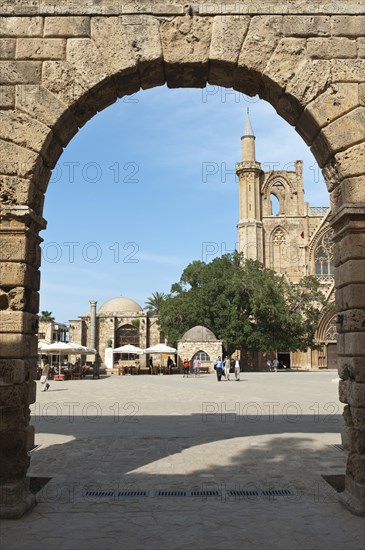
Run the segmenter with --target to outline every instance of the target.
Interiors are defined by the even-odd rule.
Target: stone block
[[[39,290],[40,276],[39,271],[29,265],[23,263],[7,262],[0,262],[0,279],[3,287],[11,287],[22,286],[35,290]]]
[[[85,80],[73,65],[64,61],[43,61],[43,73],[42,86],[55,95],[58,100],[70,108],[78,127],[81,127],[96,114],[97,110],[101,108],[95,101],[90,93],[90,83]],[[84,73],[90,65],[90,58],[84,67]],[[94,76],[96,78],[97,69],[95,69]]]
[[[290,96],[293,96],[300,105],[302,109],[327,89],[331,82],[331,62],[323,60],[309,60],[300,67],[297,73],[288,83],[284,92]]]
[[[36,315],[28,312],[17,311],[11,310],[0,310],[0,333],[18,333],[20,332],[24,334],[37,334],[38,326],[38,319]]]
[[[357,39],[357,57],[361,59],[364,59],[365,57],[365,38],[362,37]]]
[[[42,36],[43,30],[43,17],[0,17],[0,36],[11,37],[20,37],[24,36],[28,37],[33,36]]]
[[[365,307],[365,295],[363,281],[357,284],[350,284],[337,289],[336,292],[336,302],[338,305],[339,310],[345,310],[353,308],[361,307]]]
[[[9,39],[11,38],[6,39],[2,38],[4,39],[0,39],[0,59],[14,59],[15,55],[15,51],[16,41],[15,39]]]
[[[244,65],[256,71],[263,72],[273,53],[279,41],[283,36],[283,17],[279,16],[272,16],[255,16],[251,18],[249,29],[239,56],[238,65]]]
[[[45,88],[37,85],[27,85],[19,86],[16,87],[16,107],[32,116],[53,130],[54,135],[56,135],[62,145],[66,146],[70,140],[78,131],[77,123],[72,113],[63,101]]]
[[[39,293],[35,290],[28,288],[16,287],[11,289],[8,293],[9,306],[11,310],[18,311],[26,311],[37,314],[39,310]]]
[[[155,86],[159,86],[165,84],[165,75],[164,70],[162,45],[160,33],[160,23],[155,20],[148,17],[142,17],[140,25],[131,25],[127,26],[126,33],[129,38],[130,43],[133,45],[134,53],[137,62],[141,85],[142,89],[147,89]]]
[[[66,53],[66,40],[53,38],[20,38],[17,40],[16,57],[18,59],[48,60],[55,59],[65,59]]]
[[[306,56],[306,41],[302,38],[282,38],[278,44],[265,69],[265,76],[277,85],[281,86],[284,91],[289,81],[303,68],[307,61]]]
[[[0,385],[11,384],[21,384],[25,382],[27,378],[28,369],[26,360],[18,359],[0,359]]]
[[[37,341],[36,336],[31,335],[27,334],[5,333],[0,333],[0,358],[28,358],[37,356]]]
[[[365,409],[364,407],[360,407],[352,406],[351,409],[351,417],[353,426],[358,430],[364,432],[365,430]]]
[[[361,104],[360,103],[357,83],[337,83],[327,88],[325,92],[308,104],[298,122],[298,131],[307,143],[311,143],[318,132],[318,128],[322,128],[340,117]]]
[[[324,128],[322,130],[313,143],[311,149],[320,166],[323,167],[333,154],[348,148],[356,144],[364,141],[365,117],[365,108],[360,106],[349,113],[336,120]]]
[[[350,332],[342,333],[342,332],[337,335],[337,340],[339,352],[340,356],[365,356],[365,336],[364,331],[360,332]],[[363,385],[363,389],[365,389],[365,385]],[[365,393],[363,396],[365,400]]]
[[[26,149],[31,149],[37,152],[42,152],[47,151],[50,146],[53,137],[52,133],[48,127],[24,113],[10,110],[6,111],[0,111],[0,138],[14,143]]]
[[[27,237],[23,234],[15,234],[11,235],[6,233],[3,235],[1,235],[0,250],[0,261],[24,261],[27,251]]]
[[[365,64],[365,60],[361,59],[349,59],[345,60],[341,59],[332,59],[331,63],[332,77],[332,82],[353,82],[362,83],[364,78]]]
[[[343,264],[338,266],[335,272],[335,278],[336,288],[340,288],[347,285],[354,283],[356,284],[364,282],[365,274],[365,259],[351,259]]]
[[[84,81],[90,87],[96,86],[108,77],[108,74],[100,54],[99,50],[91,39],[87,38],[72,38],[67,41],[67,60],[77,73],[83,82]]]
[[[234,70],[237,63],[244,39],[248,31],[250,20],[249,16],[238,18],[231,16],[221,17],[214,17],[212,31],[212,35],[209,53],[209,83],[216,84],[229,88],[233,86],[234,78]]]
[[[349,59],[357,57],[357,49],[356,40],[352,40],[348,38],[333,37],[329,38],[309,38],[307,41],[307,51],[309,56],[313,59]]]
[[[113,74],[117,75],[126,72],[130,74],[137,71],[137,61],[135,56],[135,52],[131,43],[126,34],[126,27],[118,17],[93,17],[91,24],[91,36],[96,46],[103,56],[103,62],[109,74]]]
[[[345,233],[342,238],[337,244],[335,249],[338,260],[335,265],[340,265],[352,259],[363,259],[365,255],[365,233],[359,233],[355,232],[351,232]],[[361,191],[365,194],[365,188]],[[344,201],[347,202],[356,202],[354,201]]]
[[[30,380],[26,385],[27,389],[27,404],[29,405],[35,403],[36,399],[36,387],[37,389],[36,383],[34,380]]]
[[[44,198],[43,194],[34,183],[26,179],[23,179],[16,176],[4,176],[0,175],[0,199],[3,205],[15,205],[19,204],[26,205],[33,209],[37,214],[41,214],[43,209]]]
[[[41,82],[41,74],[42,64],[38,61],[14,61],[4,60],[0,62],[0,84],[10,85],[11,84],[36,84]]]
[[[365,483],[365,455],[360,455],[356,453],[350,453],[348,459],[346,473],[352,477],[356,482]],[[364,437],[364,433],[358,435],[361,437]]]
[[[75,16],[69,17],[56,16],[52,17],[46,17],[44,24],[44,37],[57,37],[61,36],[68,37],[86,37],[90,36],[90,17],[83,17]]]
[[[21,147],[15,144],[6,141],[0,140],[0,163],[3,173],[12,176],[17,176],[27,178],[36,178],[42,176],[43,162],[40,156],[35,152]]]
[[[336,183],[341,180],[352,177],[363,176],[365,163],[365,144],[361,143],[350,148],[345,151],[337,153],[334,158],[329,161],[323,169],[323,172],[329,187],[330,192],[333,187],[332,182]]]
[[[3,109],[13,109],[15,104],[15,87],[13,86],[1,86],[0,84],[0,108]]]
[[[334,15],[331,19],[331,28],[333,36],[348,36],[350,37],[365,36],[365,24],[363,15],[354,16],[344,15]]]
[[[330,16],[326,16],[314,15],[310,16],[298,15],[285,15],[283,22],[283,31],[286,36],[293,36],[306,38],[312,36],[318,37],[321,36],[329,36],[331,33],[331,20]]]
[[[27,387],[26,383],[19,384],[5,385],[0,386],[0,400],[1,406],[3,410],[10,409],[19,409],[19,412],[24,406],[26,401],[25,399],[26,395]],[[24,426],[25,422],[25,418],[23,418],[21,422]],[[19,429],[19,422],[18,427]]]
[[[166,21],[161,24],[161,37],[165,67],[166,80],[169,88],[184,87],[204,87],[208,79],[208,72],[209,50],[211,41],[212,27],[213,22],[211,18],[198,18],[187,15],[184,17],[179,17],[175,18],[170,21]]]

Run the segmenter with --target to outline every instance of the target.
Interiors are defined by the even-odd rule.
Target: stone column
[[[96,309],[97,301],[93,300],[89,302],[91,306],[90,321],[90,346],[91,348],[95,348],[96,342]]]
[[[344,411],[345,427],[343,431],[343,442],[349,452],[346,470],[345,490],[340,497],[341,502],[352,512],[358,515],[365,515],[365,290],[364,286],[365,274],[365,205],[348,205],[344,204],[330,221],[335,230],[335,265],[336,301],[337,305],[338,357],[340,384],[339,389],[341,402],[346,404]]]
[[[34,446],[34,428],[29,425],[30,415],[29,405],[35,402],[36,392],[37,333],[38,327],[39,289],[40,241],[37,231],[45,227],[45,222],[26,206],[2,206],[0,212],[0,518],[18,518],[34,505],[35,497],[30,493],[26,473],[30,462],[28,451]]]

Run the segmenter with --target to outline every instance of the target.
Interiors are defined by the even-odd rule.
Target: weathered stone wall
[[[181,1],[163,3],[138,0],[126,3],[118,0],[83,1],[3,0],[0,9],[0,167],[1,235],[0,260],[0,390],[2,415],[0,457],[1,513],[2,517],[18,517],[33,504],[25,480],[28,461],[27,450],[32,443],[32,430],[29,426],[29,406],[35,399],[36,342],[40,260],[38,231],[45,225],[42,219],[43,197],[52,169],[67,143],[94,114],[126,94],[167,83],[169,87],[204,86],[208,83],[234,88],[247,94],[258,94],[272,104],[280,116],[293,125],[311,149],[323,171],[331,197],[336,244],[336,275],[341,387],[341,399],[346,404],[346,422],[351,436],[345,497],[346,504],[357,513],[365,513],[365,380],[364,355],[365,305],[363,287],[365,271],[364,239],[365,188],[363,184],[364,166],[364,35],[363,2],[356,0],[344,2],[307,2],[237,1],[231,4],[213,1],[187,4]]]

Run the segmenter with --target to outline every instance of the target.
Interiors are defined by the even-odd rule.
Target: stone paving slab
[[[345,473],[346,454],[341,448],[342,406],[339,402],[336,374],[327,373],[242,373],[239,384],[233,381],[217,383],[213,375],[184,379],[179,376],[132,376],[52,383],[49,392],[39,393],[32,409],[38,447],[32,454],[30,476],[52,478],[37,495],[38,505],[19,521],[2,521],[1,549],[78,549],[97,550],[107,548],[165,550],[178,549],[231,550],[261,548],[280,550],[359,550],[364,548],[364,519],[350,515],[338,502],[338,493],[320,476]],[[158,490],[217,491],[218,497],[157,497]],[[287,489],[290,495],[264,497],[261,491],[266,489]],[[117,492],[131,490],[147,491],[145,497],[119,497]],[[257,491],[251,496],[230,496],[229,490]],[[109,496],[98,497],[87,491],[110,491]]]

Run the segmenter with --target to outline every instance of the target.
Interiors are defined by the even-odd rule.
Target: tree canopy
[[[241,258],[237,252],[215,259],[207,264],[201,261],[194,261],[185,268],[179,282],[172,285],[170,294],[164,297],[159,308],[159,324],[161,329],[167,336],[170,344],[176,345],[179,338],[190,328],[196,325],[203,325],[212,330],[217,337],[225,342],[229,353],[235,349],[242,348],[261,351],[278,350],[294,351],[298,350],[305,351],[308,347],[315,348],[314,336],[322,309],[327,303],[325,296],[319,289],[319,281],[314,277],[306,276],[297,284],[290,283],[284,276],[262,266],[260,262]]]
[[[53,322],[55,319],[53,315],[52,316],[52,312],[48,311],[44,310],[46,311],[41,311],[39,316],[39,320],[43,322]]]

